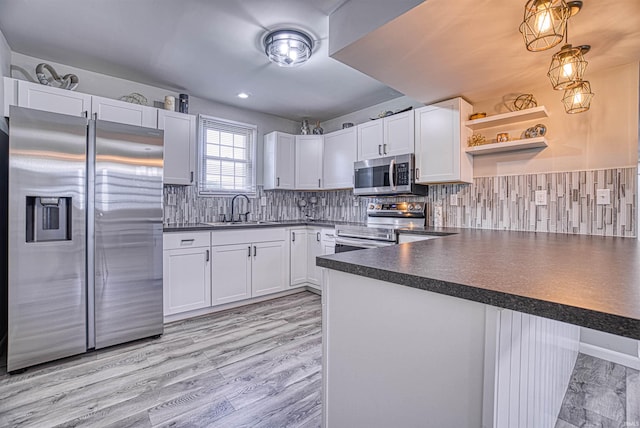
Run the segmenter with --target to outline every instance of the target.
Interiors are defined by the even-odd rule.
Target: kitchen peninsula
[[[323,297],[324,340],[325,423],[329,426],[388,426],[392,422],[405,426],[444,426],[473,427],[496,424],[523,407],[536,406],[529,414],[542,419],[518,426],[548,426],[544,419],[554,417],[564,392],[563,378],[568,378],[577,354],[578,325],[640,340],[640,243],[634,239],[590,236],[466,229],[438,229],[453,234],[426,241],[322,257],[317,265],[328,269]]]

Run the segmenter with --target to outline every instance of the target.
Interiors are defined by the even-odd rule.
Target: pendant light
[[[313,42],[310,36],[298,30],[288,29],[282,29],[268,33],[264,40],[265,52],[269,59],[271,61],[282,67],[293,67],[298,66],[304,63],[311,57],[313,46]]]
[[[519,29],[523,36],[527,50],[535,52],[549,49],[562,42],[565,36],[566,23],[571,14],[571,9],[564,0],[530,0],[525,4],[524,17]]]
[[[590,102],[594,95],[591,90],[590,83],[587,81],[581,81],[575,86],[564,91],[563,102],[566,113],[572,114],[579,113],[586,111],[590,108]]]
[[[547,75],[551,82],[553,89],[558,90],[564,90],[578,85],[582,80],[588,62],[582,56],[590,50],[590,45],[585,45],[574,47],[570,44],[565,44],[560,51],[554,54]]]

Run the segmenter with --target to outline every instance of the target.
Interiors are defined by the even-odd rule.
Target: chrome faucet
[[[232,198],[231,205],[231,222],[234,222],[234,205],[236,198],[240,197],[244,197],[246,199],[247,203],[247,209],[248,209],[250,205],[250,201],[248,197],[244,194],[237,194]],[[242,220],[241,218],[243,214],[245,217],[245,221],[249,220],[248,219],[248,215],[250,214],[250,211],[245,212],[247,213],[242,214],[238,214],[238,221],[241,222]]]

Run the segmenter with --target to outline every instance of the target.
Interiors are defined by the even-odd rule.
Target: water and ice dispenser
[[[71,240],[71,197],[54,197],[28,196],[26,199],[26,242],[41,242],[52,241]]]

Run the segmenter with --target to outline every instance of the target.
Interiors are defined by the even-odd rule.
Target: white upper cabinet
[[[158,128],[164,130],[164,184],[190,185],[195,183],[196,134],[196,116],[177,112],[158,109],[157,116]]]
[[[472,106],[461,98],[457,98],[420,108],[415,111],[415,134],[416,180],[419,183],[473,182],[473,159],[470,155],[465,153],[466,139],[472,133],[470,129],[464,126],[464,122],[472,111]]]
[[[357,156],[358,160],[364,160],[384,156],[382,151],[384,140],[383,120],[376,120],[357,125],[357,139],[358,149]]]
[[[357,159],[357,136],[356,127],[352,127],[324,135],[323,186],[324,189],[330,189],[353,188],[353,164]]]
[[[323,135],[299,135],[295,137],[295,189],[304,190],[318,190],[322,189]]]
[[[388,156],[393,156],[402,154],[413,153],[414,149],[414,111],[408,111],[373,121],[364,123],[357,126],[358,160],[362,160]]]
[[[272,132],[264,136],[264,190],[283,189],[294,189],[295,169],[295,136],[280,132]]]
[[[102,120],[119,123],[150,128],[157,128],[157,109],[150,107],[102,97],[92,96],[91,99],[92,113],[95,114],[97,119]]]
[[[16,105],[23,107],[63,114],[88,117],[91,113],[91,96],[89,95],[21,80],[15,80],[13,81],[5,79],[5,97],[9,98],[8,104]],[[4,113],[8,114],[8,110]]]

